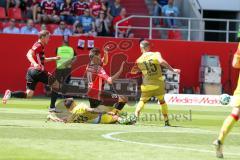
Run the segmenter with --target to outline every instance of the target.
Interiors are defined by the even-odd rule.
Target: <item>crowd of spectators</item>
[[[179,16],[179,11],[178,7],[174,5],[174,0],[154,0],[154,3],[153,16],[162,16],[169,17],[169,18],[163,20],[165,26],[171,28],[175,28],[176,26],[176,20],[170,17],[176,17]],[[156,18],[155,20],[154,18],[154,23],[155,25],[159,25],[160,24],[160,20]]]
[[[121,20],[127,16],[126,10],[121,4],[121,0],[0,0],[0,7],[5,8],[6,12],[10,8],[16,8],[21,9],[22,19],[17,22],[15,19],[5,20],[2,21],[2,28],[0,28],[0,32],[5,33],[9,33],[17,34],[15,33],[26,34],[36,34],[42,29],[48,29],[48,25],[54,26],[52,33],[55,35],[62,35],[67,36],[74,35],[97,36],[114,36],[115,32],[114,25],[120,20]],[[133,37],[133,35],[129,29],[119,29],[119,36],[124,37]],[[127,22],[120,23],[120,26],[130,26],[130,22],[126,21]]]

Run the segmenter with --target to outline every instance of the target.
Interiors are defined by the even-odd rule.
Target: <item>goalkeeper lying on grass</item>
[[[107,107],[109,111],[102,111],[107,109],[100,109],[104,107],[105,106],[100,106],[100,108],[91,108],[87,105],[82,103],[77,104],[72,98],[68,98],[58,104],[57,107],[62,106],[63,106],[67,109],[61,113],[49,113],[47,119],[51,121],[57,122],[74,123],[80,123],[107,124],[111,124],[116,123],[129,125],[134,123],[136,121],[135,116],[131,116],[127,117],[128,116],[120,113],[122,112],[116,112],[114,108],[112,106],[111,108]]]

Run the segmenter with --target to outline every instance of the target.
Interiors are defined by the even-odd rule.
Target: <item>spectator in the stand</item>
[[[10,8],[18,8],[20,4],[20,1],[18,0],[7,0],[7,9]]]
[[[61,4],[64,3],[65,0],[55,0],[55,1],[57,4],[57,8],[60,8]]]
[[[115,0],[114,3],[110,4],[108,8],[108,16],[112,19],[117,16],[119,16],[122,8],[120,1],[121,3],[121,0]]]
[[[72,35],[72,31],[71,33],[70,29],[68,29],[65,22],[64,21],[60,21],[59,26],[59,27],[54,30],[53,35],[61,35],[67,37]]]
[[[31,0],[20,0],[20,6],[19,6],[22,12],[22,14],[24,18],[28,18],[32,19],[33,17],[33,1]]]
[[[19,34],[20,32],[19,27],[18,29],[15,25],[15,19],[10,19],[9,24],[9,26],[4,28],[3,31],[3,33],[14,34]]]
[[[60,16],[61,20],[62,20],[68,23],[69,24],[73,24],[74,22],[73,16],[72,13],[72,7],[71,0],[64,0],[64,4],[63,2],[60,6]]]
[[[45,23],[53,23],[51,22],[55,23],[59,22],[60,18],[58,17],[56,13],[57,13],[57,3],[53,0],[43,0],[41,4],[41,8],[42,14],[39,14],[38,19],[39,22],[43,21]]]
[[[104,3],[100,2],[100,0],[93,0],[93,2],[91,2],[89,6],[90,10],[90,15],[95,18],[98,17],[100,11],[102,10],[106,11],[106,5],[105,7]]]
[[[90,11],[89,9],[85,9],[84,13],[85,14],[80,17],[79,22],[83,27],[84,33],[88,33],[88,34],[96,36],[95,28],[95,24],[94,19],[91,15],[90,17]]]
[[[41,14],[41,1],[43,0],[32,0],[32,2],[33,2],[31,7],[32,9],[33,20],[34,22],[38,22],[37,18],[38,20],[38,15]]]
[[[104,5],[106,8],[107,10],[110,4],[110,0],[101,0],[101,1]]]
[[[111,23],[109,19],[105,13],[104,11],[100,11],[100,13],[98,17],[95,21],[96,27],[96,29],[98,36],[110,36],[110,29]]]
[[[73,35],[76,36],[88,36],[88,33],[84,33],[83,26],[79,23],[77,24],[76,24],[73,26],[74,30]]]
[[[20,34],[38,34],[38,30],[34,27],[34,23],[32,19],[30,19],[27,21],[27,25],[22,27],[20,32],[22,33]]]
[[[76,22],[78,19],[79,21],[80,15],[81,17],[84,13],[84,10],[88,8],[89,8],[88,2],[87,4],[85,1],[86,0],[79,0],[75,2],[72,4],[73,13],[75,17]]]
[[[126,21],[120,23],[119,26],[120,27],[129,27],[127,28],[118,28],[117,34],[118,32],[118,37],[124,38],[123,37],[129,38],[133,38],[134,36],[134,35],[131,31],[131,25],[129,21],[128,20],[124,20]],[[122,8],[119,16],[115,17],[113,20],[113,24],[115,31],[116,29],[116,23],[121,20],[125,18],[126,18],[127,14],[127,12],[125,8]]]
[[[162,15],[162,11],[161,11],[163,6],[167,5],[168,4],[168,0],[154,0],[153,17],[154,16],[161,16]],[[159,19],[156,18],[153,20],[155,25],[158,25],[159,23]]]
[[[175,6],[174,5],[174,0],[168,0],[168,4],[166,5],[162,8],[162,12],[163,16],[172,17],[177,17],[179,14],[179,9]],[[164,22],[168,25],[166,26],[172,28],[176,27],[176,20],[171,18],[164,20],[167,22]]]

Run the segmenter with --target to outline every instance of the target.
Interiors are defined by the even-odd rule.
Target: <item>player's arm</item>
[[[108,64],[108,48],[104,48],[104,58],[103,56],[102,60],[104,66]]]
[[[133,74],[137,74],[141,72],[141,71],[137,65],[137,62],[132,68],[130,73]]]
[[[179,69],[175,69],[171,67],[171,64],[170,66],[166,60],[162,58],[161,54],[159,52],[158,58],[158,62],[159,60],[160,65],[168,69],[173,72],[175,72],[179,74],[180,72],[180,70]]]
[[[26,54],[27,58],[31,64],[34,64],[32,65],[36,68],[40,67],[38,63],[34,60],[33,56],[35,55],[35,51],[32,49],[30,49],[27,54],[27,56]]]
[[[109,77],[103,69],[99,72],[101,73],[98,73],[98,76],[102,78],[104,80],[109,84],[112,84],[114,80],[115,80],[120,76],[123,71],[123,69],[125,62],[123,62],[119,70],[116,74],[111,77]]]
[[[114,81],[119,78],[119,77],[122,73],[124,68],[125,62],[122,62],[121,66],[119,70],[116,74],[111,77],[110,76],[110,81],[107,83],[112,84],[113,82]]]
[[[45,58],[44,62],[49,62],[59,60],[62,58],[59,56],[55,56],[57,57],[51,57]]]
[[[107,113],[98,108],[86,108],[86,111],[93,113],[100,114],[104,114]]]
[[[235,54],[234,55],[232,63],[233,68],[240,69],[240,44],[239,42],[238,48]]]

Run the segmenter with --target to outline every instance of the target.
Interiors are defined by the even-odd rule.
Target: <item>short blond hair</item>
[[[38,37],[39,35],[39,39],[45,38],[45,37],[50,35],[50,32],[47,30],[42,30],[41,32],[40,30]]]
[[[144,40],[140,42],[140,48],[147,49],[145,48],[149,48],[150,44],[149,41]]]

